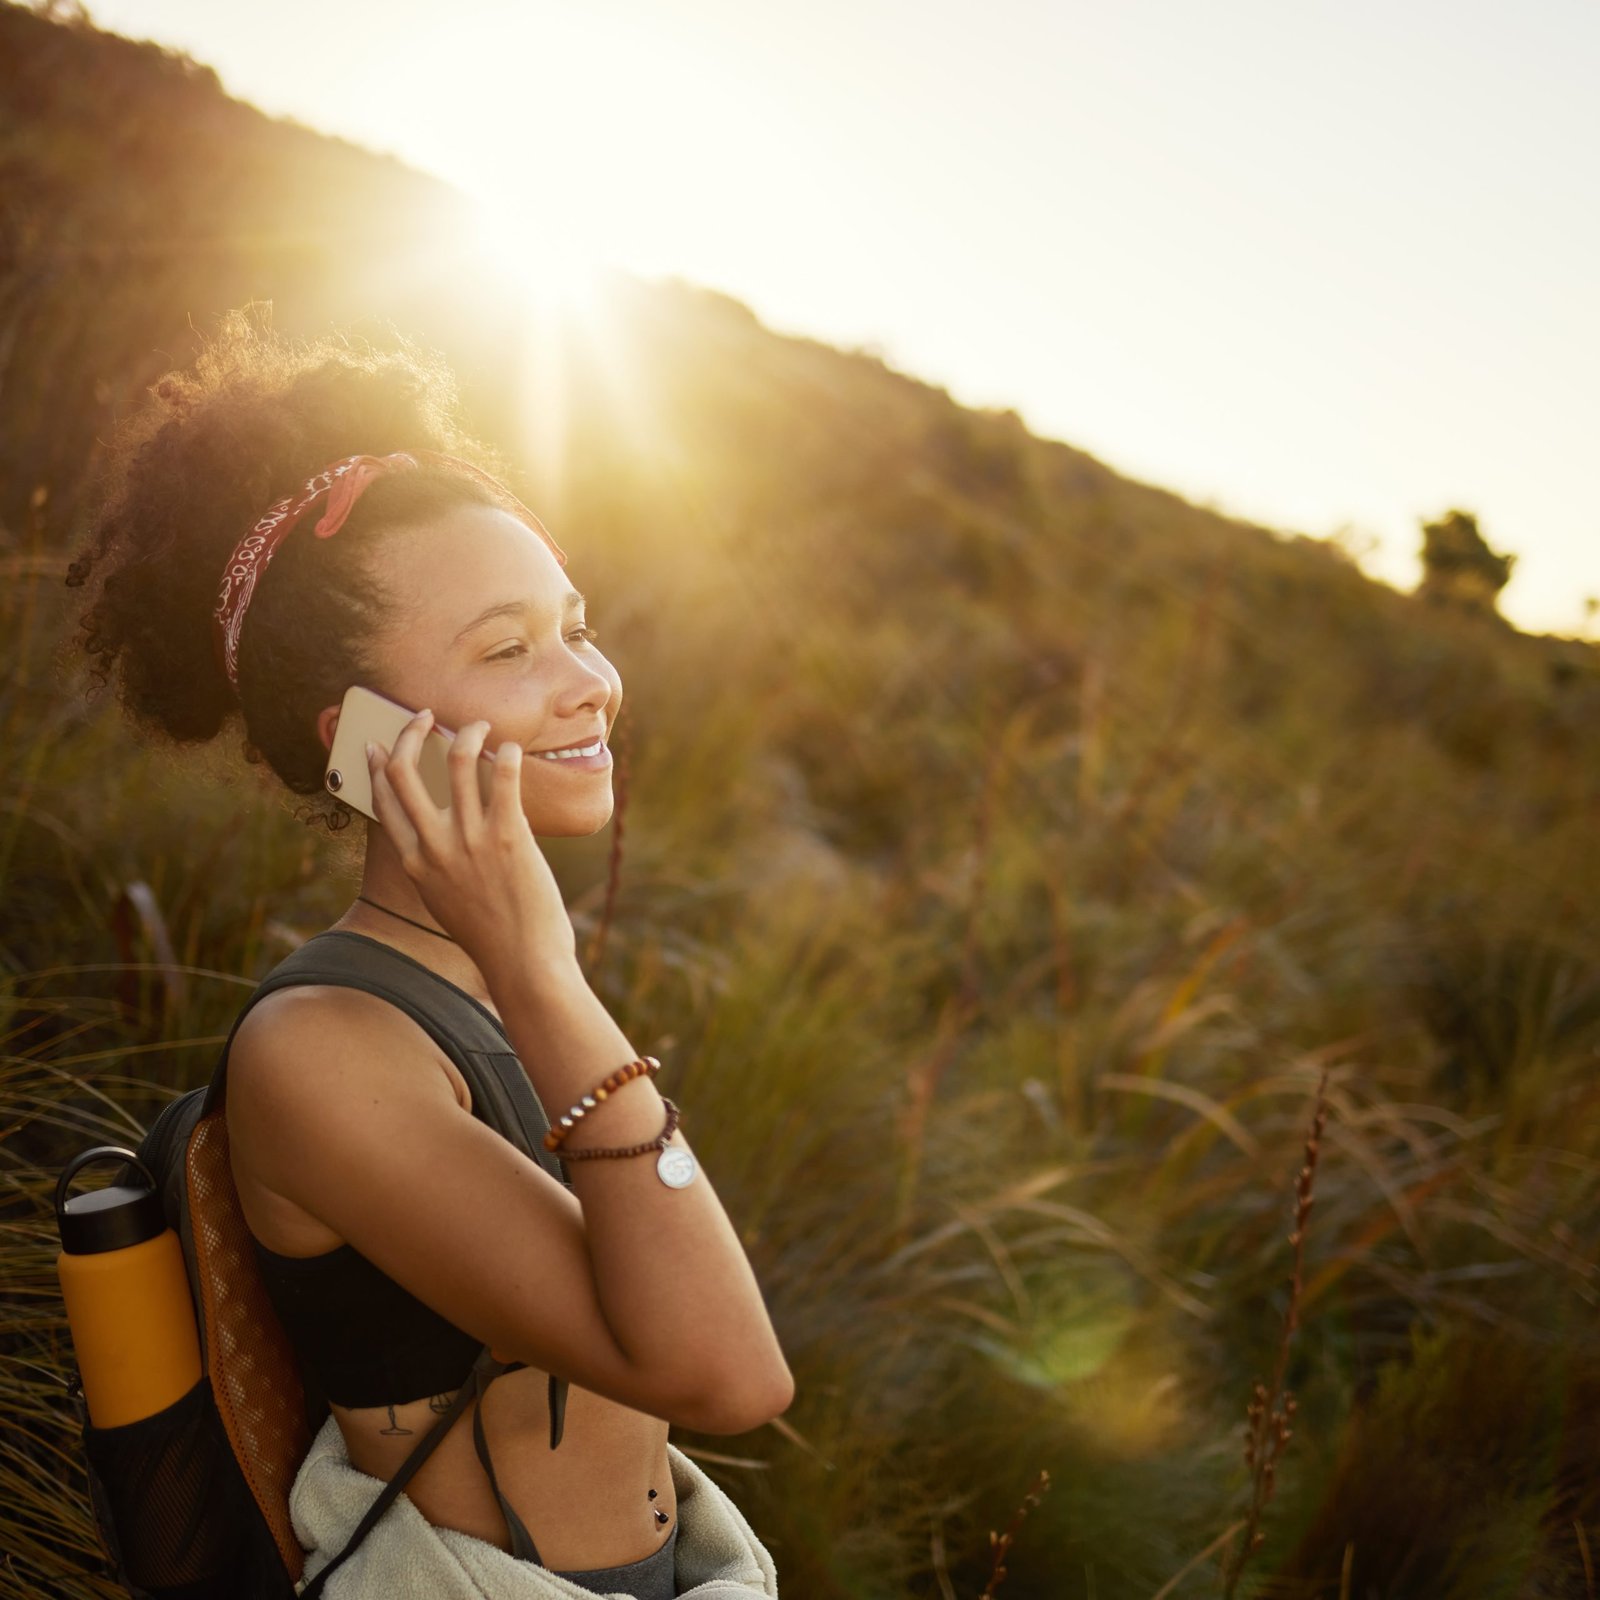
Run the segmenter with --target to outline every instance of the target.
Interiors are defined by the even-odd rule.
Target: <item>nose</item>
[[[569,657],[570,665],[568,673],[563,679],[556,698],[555,709],[558,719],[564,720],[581,715],[586,708],[603,708],[617,691],[617,681],[595,663],[574,655]]]

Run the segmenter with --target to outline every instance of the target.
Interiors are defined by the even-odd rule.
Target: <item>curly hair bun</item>
[[[79,620],[77,644],[87,657],[95,695],[117,674],[119,702],[137,726],[180,744],[209,741],[236,711],[244,716],[247,754],[266,762],[293,793],[325,797],[324,821],[339,828],[353,815],[322,789],[326,755],[315,730],[316,714],[364,674],[367,649],[390,598],[377,576],[371,548],[385,526],[436,514],[460,503],[496,503],[492,491],[466,474],[430,466],[372,485],[334,541],[284,540],[250,607],[241,641],[239,698],[214,658],[212,619],[223,566],[241,533],[267,507],[327,464],[351,453],[429,449],[502,471],[490,450],[460,428],[456,379],[441,357],[396,334],[396,349],[380,350],[338,334],[315,341],[291,341],[270,330],[270,301],[228,311],[189,367],[167,373],[149,388],[149,399],[119,423],[99,468],[88,538],[67,569],[68,586],[99,582]]]

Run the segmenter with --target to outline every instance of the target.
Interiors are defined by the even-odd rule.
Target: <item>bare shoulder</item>
[[[257,1001],[236,1030],[229,1052],[225,1108],[233,1176],[247,1220],[266,1244],[298,1254],[332,1247],[339,1239],[300,1191],[307,1164],[338,1168],[356,1155],[349,1145],[364,1116],[382,1105],[405,1119],[408,1128],[417,1129],[441,1114],[472,1113],[470,1089],[461,1073],[425,1031],[401,1010],[376,995],[338,985],[303,985],[276,991]]]
[[[268,1249],[313,1256],[344,1242],[418,1299],[480,1342],[509,1357],[636,1410],[708,1431],[742,1431],[753,1410],[732,1398],[749,1391],[744,1347],[723,1349],[713,1361],[702,1350],[636,1353],[619,1343],[601,1296],[585,1209],[575,1194],[531,1155],[464,1107],[431,1039],[405,1012],[376,996],[332,986],[308,985],[262,997],[238,1027],[231,1047],[226,1112],[234,1174],[247,1223]],[[650,1286],[639,1282],[621,1292],[648,1297]]]
[[[376,995],[346,986],[310,984],[280,989],[258,1000],[239,1025],[229,1051],[227,1104],[282,1111],[301,1096],[339,1094],[368,1077],[381,1076],[388,1088],[437,1098],[442,1087],[459,1107],[471,1113],[471,1094],[465,1078],[435,1042],[408,1014]]]

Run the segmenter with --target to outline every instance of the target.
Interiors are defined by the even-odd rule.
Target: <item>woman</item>
[[[182,742],[208,740],[237,711],[253,754],[335,830],[356,815],[326,794],[322,779],[346,687],[359,682],[420,713],[369,761],[377,824],[366,823],[359,894],[331,928],[379,942],[452,985],[500,1019],[550,1120],[591,1096],[565,1136],[570,1189],[474,1117],[466,1080],[416,1021],[375,994],[320,983],[267,994],[242,1021],[229,1052],[227,1118],[235,1183],[270,1292],[389,1307],[363,1368],[348,1326],[287,1324],[307,1370],[339,1375],[326,1386],[341,1464],[387,1481],[459,1386],[477,1346],[524,1365],[498,1378],[480,1401],[499,1497],[474,1451],[469,1405],[404,1491],[427,1522],[544,1567],[595,1593],[672,1596],[676,1507],[668,1425],[737,1434],[782,1413],[794,1386],[747,1257],[706,1173],[682,1154],[657,1167],[662,1148],[689,1151],[638,1053],[581,975],[572,925],[535,835],[592,835],[613,812],[609,739],[623,690],[543,524],[467,457],[485,455],[457,426],[451,375],[412,347],[363,355],[344,342],[293,347],[234,313],[192,368],[155,385],[155,403],[123,424],[109,450],[102,512],[72,582],[99,567],[104,583],[85,618],[86,646],[138,722]],[[421,785],[416,756],[433,723],[452,731],[453,809],[441,812]],[[547,1374],[571,1383],[554,1450]],[[329,1600],[356,1595],[357,1558],[328,1585]],[[493,756],[487,804],[473,782],[481,752]],[[631,1062],[633,1074],[596,1102],[595,1085]],[[642,1156],[582,1160],[582,1150],[635,1147]],[[308,1575],[332,1553],[312,1551]]]

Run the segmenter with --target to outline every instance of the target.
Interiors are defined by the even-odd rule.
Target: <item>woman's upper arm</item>
[[[354,991],[334,996],[304,988],[272,996],[269,1015],[258,1006],[239,1026],[229,1051],[227,1108],[233,1154],[253,1179],[316,1217],[426,1304],[507,1359],[519,1359],[628,1406],[698,1430],[699,1397],[666,1392],[650,1373],[629,1364],[606,1322],[597,1292],[580,1203],[565,1186],[460,1105],[449,1080],[414,1023],[386,1001]]]

